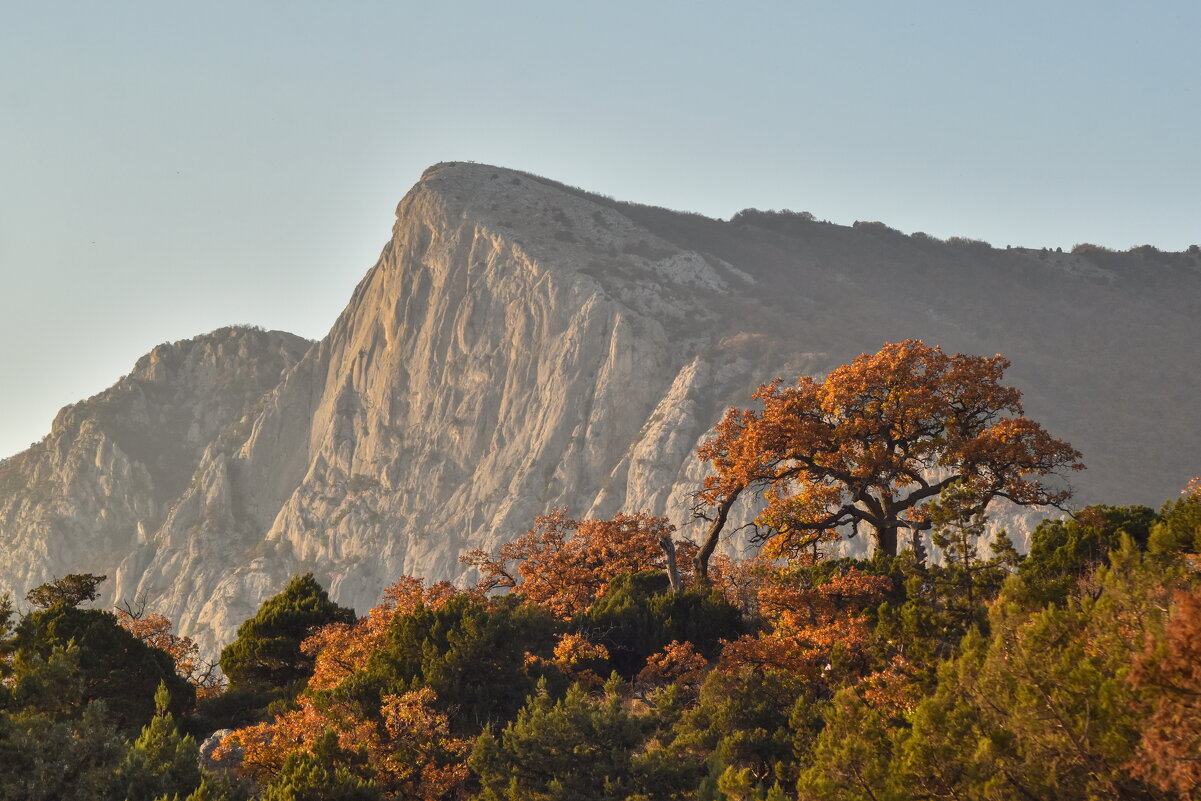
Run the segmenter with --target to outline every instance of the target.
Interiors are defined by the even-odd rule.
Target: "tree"
[[[337,763],[345,761],[346,752],[340,747],[335,736],[331,732],[321,739],[312,750],[297,750],[289,756],[282,769],[267,786],[262,796],[263,801],[381,801],[384,797],[374,783]]]
[[[894,797],[888,792],[891,745],[887,729],[880,715],[851,689],[845,689],[835,695],[825,720],[825,728],[818,738],[812,757],[812,764],[801,776],[798,782],[798,797],[805,800],[822,801],[881,801]]]
[[[335,688],[357,671],[364,670],[372,654],[382,648],[392,621],[398,617],[412,614],[420,608],[436,612],[460,593],[448,582],[439,582],[427,588],[423,579],[407,576],[402,576],[382,592],[382,601],[353,625],[339,622],[331,623],[316,629],[301,645],[301,651],[314,657],[314,670],[307,686],[309,690],[329,690]]]
[[[1163,791],[1176,791],[1184,798],[1193,798],[1201,794],[1201,589],[1194,588],[1191,592],[1177,594],[1164,641],[1158,648],[1152,643],[1136,663],[1131,676],[1132,683],[1150,696],[1152,713],[1143,720],[1141,740],[1137,757],[1129,764],[1133,774],[1148,781]]]
[[[795,780],[793,715],[797,706],[802,706],[810,683],[803,677],[777,669],[745,666],[735,671],[714,670],[709,673],[701,687],[698,702],[683,713],[671,732],[673,736],[665,752],[684,769],[691,765],[698,792],[687,797],[716,799],[719,779],[729,769],[746,774],[752,785]]]
[[[541,608],[522,603],[510,596],[490,601],[459,594],[437,610],[422,607],[394,619],[378,649],[369,657],[365,669],[349,677],[333,692],[340,698],[353,699],[365,711],[379,708],[383,697],[429,686],[436,694],[436,706],[440,711],[453,712],[452,727],[456,734],[475,734],[491,723],[510,719],[522,705],[538,679],[542,663],[534,657],[552,653],[558,621]]]
[[[1039,798],[1087,801],[1100,798],[1149,799],[1162,797],[1132,776],[1128,766],[1135,751],[1147,707],[1127,678],[1132,665],[1149,640],[1161,639],[1167,602],[1176,578],[1138,552],[1128,536],[1110,556],[1111,567],[1098,569],[1063,605],[1031,605],[1021,576],[1011,578],[990,610],[990,635],[987,639],[974,629],[964,638],[956,658],[940,666],[938,688],[913,711],[910,730],[899,732],[893,776],[916,797],[932,799],[987,798],[1016,801]]]
[[[278,715],[274,721],[241,729],[227,736],[219,748],[224,752],[240,747],[243,757],[238,770],[267,785],[281,787],[296,777],[289,778],[296,759],[312,754],[319,758],[311,768],[335,779],[341,774],[368,781],[389,798],[423,800],[455,796],[468,776],[464,763],[470,742],[450,736],[448,718],[434,709],[435,694],[427,687],[400,696],[384,695],[379,706],[365,714],[353,704],[307,694],[300,697],[297,708]]]
[[[107,576],[85,573],[81,574],[69,574],[63,577],[41,585],[29,591],[25,597],[28,602],[41,609],[48,609],[53,606],[60,605],[73,608],[82,603],[96,600],[99,596],[96,587],[105,580]]]
[[[768,568],[758,591],[758,609],[767,629],[727,643],[721,654],[720,669],[733,672],[746,667],[778,669],[807,679],[815,689],[843,677],[863,675],[868,670],[871,630],[868,614],[879,605],[892,583],[888,578],[863,572],[856,567],[829,563],[807,564],[798,559],[795,564]]]
[[[155,695],[156,714],[126,751],[125,758],[114,773],[109,796],[114,801],[152,801],[163,796],[189,794],[198,788],[201,778],[198,762],[198,746],[190,736],[181,735],[168,710],[169,694],[165,684],[161,684]]]
[[[91,801],[102,796],[121,754],[122,739],[103,700],[84,701],[85,683],[81,677],[80,648],[74,644],[54,648],[46,657],[25,650],[15,653],[11,677],[0,683],[0,801]]]
[[[108,714],[119,728],[136,732],[153,717],[155,689],[164,681],[169,691],[171,713],[181,715],[190,711],[195,701],[195,689],[176,674],[173,660],[165,652],[147,645],[119,626],[114,615],[103,610],[75,608],[61,603],[47,609],[30,612],[19,623],[6,649],[11,648],[13,673],[11,680],[14,694],[25,705],[60,716],[76,714],[71,707],[99,700],[106,701]],[[69,700],[35,690],[44,674],[40,667],[52,660],[55,652],[68,648],[76,650],[78,657],[75,679],[80,683],[78,698]]]
[[[522,799],[623,801],[636,789],[635,754],[649,734],[648,720],[630,713],[619,681],[610,679],[601,698],[592,699],[576,684],[562,700],[554,701],[543,684],[499,737],[486,733],[478,740],[470,763],[483,784],[485,801],[518,801]]]
[[[1019,390],[999,383],[1010,361],[1001,356],[948,355],[917,340],[907,340],[834,369],[823,382],[804,376],[788,389],[778,380],[760,387],[753,397],[764,404],[763,412],[731,408],[719,424],[715,438],[701,446],[697,454],[714,468],[698,495],[698,513],[712,521],[696,562],[697,575],[706,580],[709,561],[734,503],[745,492],[762,492],[767,503],[755,522],[771,553],[785,556],[837,537],[839,527],[868,527],[881,551],[896,555],[899,531],[908,530],[916,547],[921,533],[932,526],[925,506],[950,484],[960,481],[981,512],[996,497],[1019,504],[1061,506],[1070,496],[1070,489],[1057,489],[1039,480],[1067,469],[1083,469],[1078,452],[1023,415]]]
[[[714,589],[692,588],[683,592],[670,592],[668,579],[661,573],[645,571],[619,576],[610,583],[607,591],[575,623],[607,649],[612,667],[626,679],[633,677],[645,666],[647,658],[674,642],[688,642],[707,659],[716,657],[723,639],[738,637],[744,630],[739,611]]]
[[[211,697],[220,693],[224,685],[215,663],[200,659],[199,647],[191,638],[172,633],[172,622],[162,614],[145,612],[145,603],[134,604],[124,604],[117,608],[116,615],[118,624],[144,643],[167,653],[174,660],[177,674],[195,687],[198,698]]]
[[[527,599],[564,618],[583,612],[606,590],[610,581],[624,574],[648,570],[666,570],[675,588],[680,589],[680,579],[674,570],[675,546],[670,537],[674,529],[665,518],[642,514],[619,514],[610,520],[568,518],[565,509],[554,509],[548,514],[537,518],[532,529],[515,541],[502,545],[495,557],[478,548],[461,557],[463,562],[477,568],[483,576],[478,589],[486,593],[498,587],[512,588]]]
[[[301,651],[301,644],[314,629],[332,623],[353,624],[356,620],[353,610],[334,604],[311,573],[295,576],[282,591],[265,602],[254,617],[247,620],[239,627],[236,640],[221,651],[220,666],[230,681],[230,692],[252,696],[251,704],[294,696],[313,671],[314,657]]]
[[[1099,566],[1104,565],[1110,553],[1120,547],[1123,537],[1128,537],[1141,548],[1147,545],[1156,516],[1151,508],[1140,506],[1116,507],[1097,505],[1080,510],[1072,519],[1042,521],[1032,533],[1030,551],[1019,567],[1019,571],[1031,596],[1028,601],[1038,604],[1063,603],[1079,580]]]

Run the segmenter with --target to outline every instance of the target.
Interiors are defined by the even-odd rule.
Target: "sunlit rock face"
[[[879,224],[830,225],[800,215],[747,212],[727,222],[616,202],[521,173],[472,163],[432,167],[399,205],[392,238],[325,339],[312,345],[279,333],[215,332],[247,341],[244,357],[213,355],[210,373],[163,372],[150,382],[179,388],[157,394],[125,386],[153,369],[147,359],[114,389],[65,411],[48,440],[0,467],[0,583],[17,591],[67,569],[109,573],[112,598],[145,597],[211,651],[296,571],[312,570],[339,601],[364,612],[399,573],[460,579],[463,550],[496,545],[521,533],[537,514],[560,505],[579,515],[645,510],[667,515],[690,534],[688,508],[704,473],[693,454],[729,404],[746,405],[755,386],[774,377],[819,374],[885,342],[919,337],[953,352],[1004,353],[1015,363],[1007,378],[1026,391],[1028,413],[1081,449],[1091,470],[1076,479],[1082,500],[1158,503],[1184,485],[1201,441],[1197,426],[1201,261],[1189,254],[1062,254],[906,236]],[[85,407],[110,394],[137,395],[119,435]],[[229,392],[212,389],[234,377],[247,384]],[[1012,532],[1030,518],[1007,517]]]

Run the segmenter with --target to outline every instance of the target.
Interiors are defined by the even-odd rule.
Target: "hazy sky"
[[[1176,251],[1201,240],[1201,3],[1044,2],[971,3],[433,2],[21,2],[0,0],[0,457],[44,436],[58,407],[108,387],[153,345],[233,323],[254,323],[317,338],[324,334],[389,235],[395,205],[429,163],[468,159],[524,169],[618,197],[726,217],[745,207],[805,209],[831,221],[880,220],[903,230],[981,238],[998,245],[1063,246],[1086,240],[1118,248],[1147,243]]]

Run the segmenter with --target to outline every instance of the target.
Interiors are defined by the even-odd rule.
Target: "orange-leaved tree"
[[[336,692],[349,678],[367,669],[371,656],[381,649],[393,621],[422,609],[440,609],[458,593],[447,581],[426,587],[423,579],[403,576],[384,590],[382,602],[353,624],[334,622],[318,628],[301,643],[301,651],[314,659],[314,672],[296,702],[269,721],[238,729],[224,738],[216,754],[219,759],[240,749],[239,772],[266,785],[279,774],[290,756],[311,751],[332,732],[340,747],[365,762],[376,784],[387,797],[433,799],[456,796],[468,773],[464,763],[471,743],[451,735],[448,716],[436,709],[437,694],[427,686],[400,694],[384,694],[376,708],[365,708]]]
[[[1165,792],[1178,792],[1182,798],[1193,798],[1201,794],[1201,589],[1194,589],[1191,593],[1181,592],[1176,595],[1172,617],[1162,644],[1149,643],[1146,651],[1136,663],[1129,679],[1150,699],[1150,714],[1143,718],[1142,735],[1137,757],[1129,766],[1134,775],[1144,779]]]
[[[380,647],[394,618],[412,613],[420,606],[431,609],[439,609],[458,592],[448,581],[439,582],[427,588],[424,579],[403,575],[382,592],[382,601],[354,624],[334,622],[320,627],[301,643],[301,651],[314,659],[314,670],[307,686],[315,690],[329,690],[338,686],[354,672],[365,669],[370,658]]]
[[[499,587],[513,588],[528,600],[564,618],[583,612],[607,590],[609,582],[620,575],[648,570],[667,570],[674,573],[674,544],[670,538],[674,529],[665,518],[644,514],[619,514],[609,520],[590,519],[578,520],[568,517],[565,509],[559,508],[537,518],[533,528],[516,540],[502,545],[495,557],[479,548],[461,557],[461,561],[478,569],[481,575],[479,590],[485,593]],[[679,585],[679,575],[672,575],[672,585]]]
[[[435,691],[424,687],[399,695],[384,695],[379,710],[366,716],[353,704],[333,698],[318,704],[311,695],[300,695],[295,707],[278,715],[273,721],[239,729],[224,737],[214,755],[220,760],[240,749],[241,756],[236,772],[265,785],[278,775],[291,755],[311,751],[321,739],[332,733],[341,747],[358,762],[365,762],[372,779],[388,798],[435,799],[460,797],[460,790],[468,775],[465,761],[471,742],[451,735],[448,717],[435,709]]]
[[[823,571],[812,557],[802,557],[787,565],[764,566],[764,574],[758,589],[758,612],[767,624],[766,630],[727,643],[721,654],[720,667],[731,672],[746,666],[780,669],[815,681],[833,679],[827,672],[834,670],[839,677],[858,676],[868,671],[871,630],[867,612],[878,607],[892,583],[887,577],[867,574],[854,567]]]
[[[195,687],[198,698],[214,697],[224,689],[224,683],[215,663],[200,659],[198,646],[191,638],[173,633],[171,620],[161,614],[146,612],[144,600],[140,599],[133,604],[125,603],[117,607],[115,614],[119,625],[143,643],[166,652],[174,661],[177,674]]]
[[[880,550],[896,555],[900,530],[909,531],[916,545],[919,533],[932,525],[924,507],[951,483],[961,482],[981,511],[996,497],[1019,504],[1061,506],[1070,496],[1070,489],[1042,482],[1045,476],[1083,468],[1077,451],[1024,416],[1019,391],[1000,382],[1009,361],[1002,356],[948,355],[915,339],[857,357],[852,363],[834,369],[822,382],[806,376],[787,388],[778,380],[760,387],[753,397],[763,403],[763,411],[728,409],[714,439],[702,445],[697,454],[714,468],[698,495],[698,513],[711,521],[696,560],[697,575],[706,580],[708,563],[734,502],[747,491],[762,493],[767,503],[755,522],[770,554],[786,556],[833,536],[842,527],[870,529]]]

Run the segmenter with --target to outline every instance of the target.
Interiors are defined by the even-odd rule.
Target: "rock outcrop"
[[[137,395],[139,406],[118,424],[102,422],[97,399],[65,409],[48,440],[0,466],[0,584],[18,590],[68,569],[110,573],[113,598],[142,595],[210,649],[229,639],[236,625],[297,571],[313,570],[339,602],[366,611],[385,584],[404,572],[440,579],[460,576],[459,553],[512,538],[552,505],[566,505],[577,515],[648,509],[686,525],[689,497],[703,474],[693,454],[728,404],[745,404],[756,385],[775,376],[820,373],[886,341],[917,337],[955,351],[1007,354],[1015,364],[1007,379],[1027,391],[1028,413],[1081,449],[1091,470],[1078,480],[1082,500],[1158,503],[1179,488],[1196,466],[1201,268],[1196,254],[1064,254],[906,236],[877,223],[836,226],[803,215],[744,212],[729,222],[621,203],[520,173],[472,163],[432,167],[400,204],[392,239],[327,336],[312,346],[277,333],[216,332],[245,342],[248,367],[230,353],[203,380],[198,372],[161,396],[141,390],[150,361],[99,398]],[[209,388],[235,376],[246,385],[216,397]],[[252,354],[266,346],[274,361]]]

